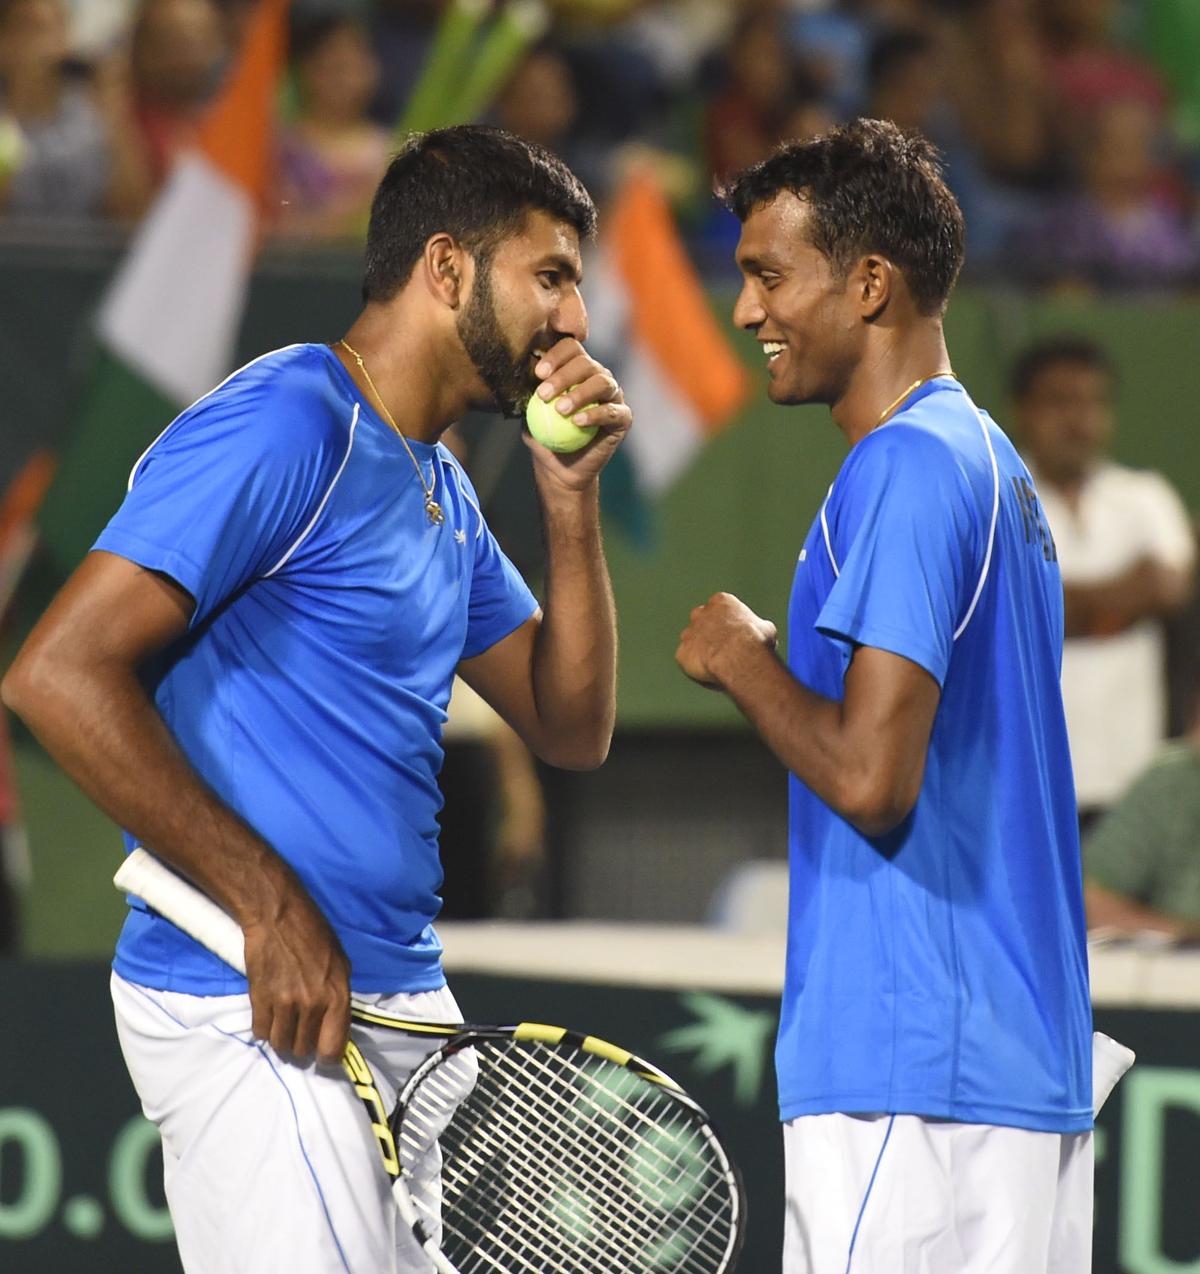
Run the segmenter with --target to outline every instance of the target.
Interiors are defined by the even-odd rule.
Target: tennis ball
[[[525,412],[527,425],[532,435],[540,444],[557,453],[569,453],[582,449],[593,439],[597,432],[597,426],[580,427],[557,410],[558,398],[548,402],[542,399],[535,393],[528,401]]]
[[[21,167],[25,157],[26,146],[23,133],[14,118],[7,115],[0,115],[0,180],[4,179]]]

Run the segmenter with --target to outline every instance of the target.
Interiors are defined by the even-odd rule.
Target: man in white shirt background
[[[1057,550],[1064,587],[1066,635],[1061,680],[1082,826],[1117,799],[1151,758],[1167,731],[1167,698],[1163,620],[1186,606],[1192,593],[1196,547],[1190,517],[1179,495],[1161,474],[1120,465],[1106,455],[1115,427],[1116,370],[1103,349],[1085,336],[1056,335],[1029,347],[1016,360],[1010,381],[1019,434]]]

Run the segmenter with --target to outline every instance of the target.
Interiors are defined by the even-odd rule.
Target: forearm
[[[533,692],[543,746],[537,750],[546,761],[564,768],[594,769],[606,757],[615,721],[616,653],[617,642],[614,600],[603,551],[599,519],[599,490],[597,482],[581,491],[556,491],[542,483],[542,509],[547,555],[545,612],[534,644],[532,674]]]
[[[5,687],[5,697],[63,769],[106,814],[224,905],[244,927],[272,920],[302,889],[288,865],[248,826],[206,786],[187,761],[133,672],[116,664],[86,667],[35,662],[34,666],[17,667]]]
[[[1191,590],[1190,574],[1151,561],[1147,559],[1120,575],[1097,584],[1064,586],[1065,635],[1069,637],[1110,636],[1122,632],[1143,618],[1166,616],[1182,608],[1190,598]]]
[[[877,765],[879,750],[846,722],[843,705],[819,695],[796,680],[772,650],[764,646],[740,652],[737,660],[718,666],[721,685],[778,760],[824,802],[869,836],[889,830],[907,810],[897,810],[881,791]]]

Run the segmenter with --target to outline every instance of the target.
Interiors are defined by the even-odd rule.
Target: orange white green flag
[[[704,288],[681,241],[667,198],[653,172],[644,166],[631,169],[603,216],[599,249],[588,267],[583,289],[588,301],[592,350],[611,364],[635,413],[635,427],[605,476],[607,509],[637,535],[646,525],[646,503],[661,495],[678,479],[702,447],[735,420],[750,392],[749,374],[713,313]]]
[[[170,420],[229,373],[258,241],[261,215],[271,180],[275,103],[285,61],[287,0],[261,0],[246,27],[239,54],[200,131],[197,144],[178,157],[161,192],[139,226],[98,310],[95,328],[95,353],[81,406],[39,519],[42,542],[56,575],[73,569],[120,500],[131,465]]]

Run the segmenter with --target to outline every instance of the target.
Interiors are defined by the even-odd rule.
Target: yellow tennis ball
[[[579,427],[568,417],[561,414],[557,408],[558,398],[548,402],[542,399],[535,393],[528,401],[525,412],[527,425],[534,439],[547,448],[558,453],[569,453],[582,449],[593,439],[597,432],[598,426]]]
[[[4,179],[21,167],[25,157],[26,146],[23,133],[15,119],[7,115],[0,115],[0,180]]]

